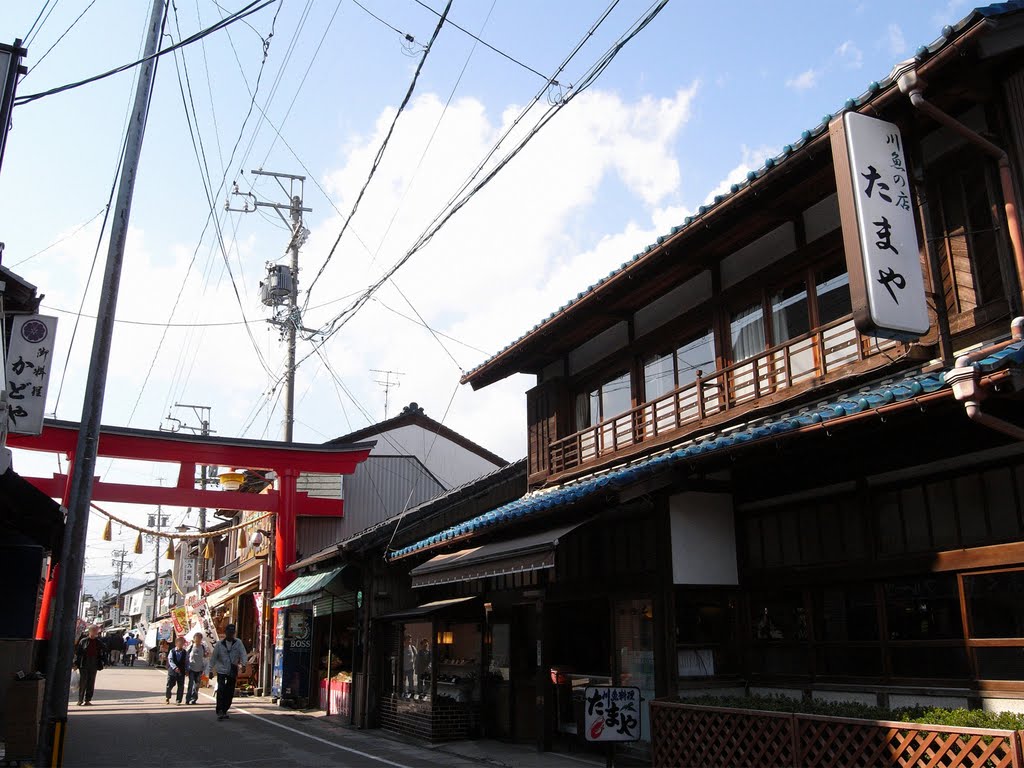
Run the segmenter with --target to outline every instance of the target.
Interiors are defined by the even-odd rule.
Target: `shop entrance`
[[[491,621],[488,648],[488,657],[485,661],[484,724],[486,736],[499,739],[525,742],[535,740],[536,733],[537,655],[537,622],[535,605],[531,604],[512,606]]]

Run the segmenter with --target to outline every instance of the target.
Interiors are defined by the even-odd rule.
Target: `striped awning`
[[[211,593],[207,597],[207,603],[210,608],[215,608],[242,594],[253,591],[258,587],[259,579],[253,579],[237,585],[227,585]]]
[[[344,566],[330,570],[301,576],[297,578],[269,602],[272,608],[280,608],[313,603],[324,597],[336,595],[342,598],[347,591],[339,584],[333,584],[345,568]]]

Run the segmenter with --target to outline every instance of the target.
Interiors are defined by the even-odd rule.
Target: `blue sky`
[[[397,284],[428,323],[459,341],[442,341],[394,312],[414,313],[391,284],[324,348],[336,381],[315,355],[300,368],[297,439],[318,442],[383,416],[383,394],[370,368],[404,371],[392,404],[415,400],[447,424],[512,460],[525,452],[524,376],[476,393],[456,386],[460,372],[482,361],[704,202],[710,193],[798,135],[969,12],[964,2],[738,2],[711,4],[672,0],[656,20],[624,49],[592,89],[569,105],[439,237],[396,275]],[[211,233],[199,239],[209,211],[186,123],[174,57],[165,56],[159,67],[132,217],[119,319],[166,323],[180,285],[185,285],[174,323],[238,322],[244,312],[270,374],[240,326],[171,328],[159,349],[161,328],[119,324],[103,420],[154,429],[175,400],[213,405],[213,425],[222,434],[276,437],[280,418],[271,390],[283,351],[255,296],[265,261],[280,257],[288,236],[271,219],[234,214],[223,219],[227,250],[242,298],[240,310]],[[349,0],[284,0],[183,52],[209,168],[216,187],[245,116],[274,12],[279,10],[256,100],[332,200],[307,181],[309,241],[303,251],[302,287],[307,287],[341,226],[336,207],[347,213],[416,65],[397,34]],[[449,25],[442,30],[362,207],[310,301],[313,307],[362,289],[401,255],[511,118],[544,82]],[[73,311],[82,299],[103,205],[109,190],[133,83],[127,73],[17,108],[0,178],[0,237],[6,244],[5,263],[39,286],[49,306]],[[454,0],[449,18],[537,71],[551,72],[607,6],[578,0]],[[18,88],[24,96],[136,59],[149,5],[144,0],[99,0]],[[251,168],[301,173],[301,166],[255,109],[226,178],[249,190]],[[58,370],[48,408],[67,420],[79,417],[93,323],[81,321],[58,406]],[[570,85],[649,5],[622,0],[559,79]],[[425,44],[438,18],[413,0],[360,0],[368,10]],[[61,0],[30,44],[30,68],[88,4],[87,0]],[[167,28],[177,40],[223,15],[213,0],[177,0]],[[7,39],[24,36],[45,0],[0,4],[0,28]],[[329,320],[341,301],[306,315],[311,328]],[[22,468],[56,469],[52,459],[20,455]],[[59,346],[70,342],[74,317],[60,313]],[[96,275],[83,311],[93,315],[98,299]],[[270,181],[252,187],[264,200],[276,196]],[[437,121],[464,67],[451,107]],[[112,479],[129,467],[106,467]]]

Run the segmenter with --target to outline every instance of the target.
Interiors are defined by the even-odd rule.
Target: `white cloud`
[[[767,157],[777,154],[777,151],[772,148],[765,146],[752,149],[744,145],[741,149],[742,160],[738,165],[731,169],[713,190],[709,193],[704,202],[706,205],[712,203],[716,196],[728,194],[733,184],[739,184],[745,180],[748,172],[760,168]]]
[[[811,89],[816,85],[819,78],[819,72],[813,68],[806,70],[798,75],[786,81],[786,86],[797,91],[803,91]]]
[[[893,23],[888,25],[886,33],[886,43],[889,53],[895,57],[900,57],[904,55],[907,49],[907,43],[901,27],[897,24]]]
[[[863,63],[863,52],[852,41],[847,40],[838,47],[835,52],[836,58],[846,67],[850,69],[860,69]]]

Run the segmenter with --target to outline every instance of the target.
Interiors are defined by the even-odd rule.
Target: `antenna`
[[[397,378],[406,374],[402,372],[390,370],[370,369],[373,372],[383,375],[384,379],[376,379],[375,382],[383,388],[385,397],[384,414],[384,419],[388,419],[389,401],[390,390],[400,388],[400,382]],[[392,381],[392,376],[395,377]]]

